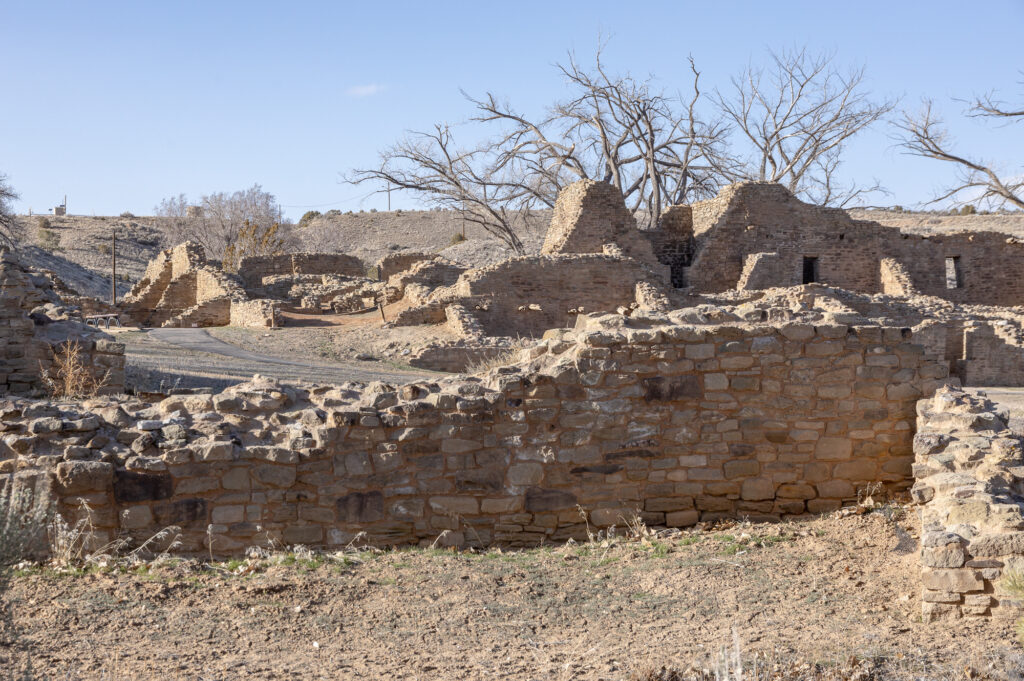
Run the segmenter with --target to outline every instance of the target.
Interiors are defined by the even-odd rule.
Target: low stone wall
[[[242,327],[263,328],[272,328],[279,326],[278,319],[278,302],[271,300],[261,299],[242,301],[232,301],[230,309],[230,325]]]
[[[956,389],[944,389],[918,405],[917,433],[914,440],[916,482],[910,493],[921,506],[923,607],[925,621],[949,617],[1021,614],[1022,604],[1000,590],[999,579],[1014,571],[1024,574],[1024,452],[1022,438],[1008,429],[1007,416],[991,402]]]
[[[45,301],[45,294],[33,284],[33,278],[11,254],[0,251],[0,395],[15,394],[44,394],[47,389],[45,377],[53,375],[56,355],[64,352],[69,344],[75,344],[80,355],[81,365],[90,372],[95,380],[102,381],[101,393],[119,393],[125,391],[124,345],[114,342],[110,336],[74,320],[55,321],[37,312],[31,310]]]
[[[1,409],[7,447],[19,456],[0,463],[1,472],[50,471],[63,513],[73,521],[84,499],[94,510],[99,539],[122,533],[140,540],[169,525],[179,526],[183,551],[237,554],[249,545],[282,542],[342,547],[361,531],[375,544],[431,542],[447,531],[442,542],[530,544],[585,535],[578,506],[603,528],[638,513],[650,525],[684,526],[721,517],[771,519],[831,510],[856,498],[858,488],[877,481],[896,488],[909,486],[914,403],[942,383],[946,368],[926,359],[904,329],[834,325],[722,326],[658,325],[611,315],[607,323],[635,326],[554,337],[525,351],[532,361],[475,378],[453,378],[395,388],[376,383],[361,391],[326,387],[297,390],[262,381],[236,386],[218,395],[173,396],[154,406],[126,398],[74,406],[15,401]]]
[[[418,262],[435,259],[439,257],[437,254],[430,253],[410,252],[400,252],[386,255],[377,263],[377,274],[380,281],[387,281],[393,276],[409,269]]]
[[[577,314],[614,312],[620,307],[632,305],[636,300],[636,284],[654,278],[650,269],[637,260],[598,253],[517,257],[493,265],[469,271],[458,280],[454,290],[460,298],[488,297],[492,300],[485,308],[472,311],[488,336],[541,336],[548,328],[573,327]]]
[[[305,253],[295,253],[273,256],[259,256],[243,258],[239,264],[238,274],[247,290],[260,289],[263,284],[263,278],[268,276],[314,274],[330,274],[354,277],[362,277],[366,276],[365,267],[359,258],[347,254]]]
[[[1024,348],[1020,339],[1015,337],[1020,328],[994,321],[986,323],[970,323],[963,329],[963,360],[961,364],[962,380],[965,385],[974,386],[1024,386]]]

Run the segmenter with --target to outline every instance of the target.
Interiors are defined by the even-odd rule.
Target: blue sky
[[[654,75],[669,88],[686,87],[686,55],[693,54],[707,85],[727,86],[729,76],[765,58],[766,50],[805,46],[814,51],[835,51],[837,64],[866,66],[870,87],[880,96],[901,96],[906,106],[916,107],[923,96],[935,97],[961,149],[973,149],[1011,171],[1024,165],[1024,127],[996,128],[958,117],[962,105],[949,100],[995,89],[1009,101],[1024,101],[1024,50],[1019,33],[1024,23],[1024,0],[901,2],[646,2],[390,2],[57,2],[5,0],[0,6],[0,93],[0,169],[23,196],[16,209],[43,212],[67,194],[70,212],[84,214],[150,213],[164,196],[238,190],[258,183],[277,196],[293,220],[311,206],[352,210],[384,207],[384,197],[360,198],[367,190],[338,183],[340,171],[375,165],[377,151],[410,130],[425,129],[437,121],[460,122],[471,113],[459,89],[476,95],[492,89],[526,112],[538,112],[565,91],[552,65],[572,49],[582,56],[591,55],[600,35],[610,38],[604,59],[615,71]],[[936,162],[903,156],[892,146],[891,131],[882,126],[857,140],[847,153],[846,177],[866,181],[876,178],[894,194],[883,202],[910,205],[930,199],[952,176],[952,169]],[[393,196],[394,207],[416,207],[412,197]]]

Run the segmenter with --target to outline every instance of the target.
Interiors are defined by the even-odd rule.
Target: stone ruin
[[[90,504],[98,544],[120,535],[140,541],[173,524],[184,552],[236,555],[249,546],[278,543],[341,547],[360,534],[375,544],[530,545],[586,535],[579,508],[597,528],[619,525],[635,514],[650,526],[681,527],[728,517],[775,520],[841,509],[878,485],[921,506],[922,613],[926,619],[1020,614],[1021,604],[1000,591],[999,579],[1024,568],[1024,443],[990,402],[961,391],[958,384],[1024,385],[1021,283],[1014,280],[1021,245],[1005,235],[968,233],[924,238],[801,203],[781,187],[760,183],[733,184],[712,200],[669,209],[657,230],[638,230],[612,187],[584,182],[562,193],[542,254],[472,269],[432,256],[391,257],[377,266],[378,279],[356,275],[352,261],[306,260],[293,256],[249,265],[243,278],[216,273],[188,245],[166,252],[132,297],[138,311],[150,307],[166,323],[228,297],[228,322],[235,302],[281,306],[321,286],[320,309],[360,310],[379,302],[403,302],[393,324],[446,324],[463,340],[422,350],[418,360],[450,368],[497,351],[509,353],[504,365],[479,374],[404,385],[285,386],[263,377],[216,394],[171,395],[154,401],[114,394],[68,405],[11,396],[1,403],[0,485],[48,486],[70,523]]]
[[[108,335],[83,323],[81,309],[68,303],[83,298],[49,273],[36,272],[23,267],[13,254],[3,250],[0,254],[0,347],[4,348],[0,360],[0,395],[23,394],[39,396],[46,392],[46,377],[52,374],[55,357],[70,343],[77,343],[84,364],[93,375],[95,381],[101,384],[100,393],[123,393],[125,387],[124,346]]]
[[[207,262],[203,248],[194,242],[187,242],[170,249],[163,251],[149,263],[143,277],[122,300],[121,308],[128,320],[140,326],[155,327],[194,327],[232,325],[254,327],[274,327],[278,308],[273,301],[250,297],[237,278]]]

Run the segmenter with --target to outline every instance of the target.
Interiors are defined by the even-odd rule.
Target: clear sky
[[[375,165],[377,151],[410,130],[422,130],[439,121],[460,122],[471,112],[459,89],[478,95],[490,90],[509,98],[521,110],[535,113],[564,94],[564,84],[551,66],[572,49],[582,56],[591,55],[601,35],[611,38],[604,59],[615,71],[654,75],[669,88],[687,87],[686,56],[692,53],[708,85],[727,86],[729,76],[765,58],[766,50],[799,46],[835,52],[837,64],[866,66],[871,89],[880,96],[899,96],[914,109],[924,95],[936,98],[961,149],[975,149],[1010,170],[1024,166],[1024,127],[996,128],[958,117],[963,105],[950,100],[996,90],[1008,101],[1024,101],[1024,0],[777,1],[569,2],[560,0],[504,2],[228,2],[59,2],[4,0],[0,5],[0,168],[23,198],[15,208],[43,212],[67,195],[71,214],[149,214],[164,196],[238,190],[258,183],[277,197],[293,220],[307,210],[384,208],[384,197],[359,198],[368,190],[338,183],[340,171]],[[876,178],[894,193],[883,202],[910,206],[929,199],[952,177],[952,169],[934,161],[903,156],[893,146],[892,131],[882,125],[855,143],[847,156],[846,176],[865,181]],[[393,196],[394,207],[416,207],[413,198]]]

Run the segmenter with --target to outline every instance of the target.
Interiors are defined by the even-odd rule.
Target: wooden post
[[[111,305],[116,307],[116,225],[112,231],[111,253],[112,259],[111,290]]]
[[[386,323],[386,319],[383,307],[383,305],[379,300],[378,302],[378,309],[380,313],[382,320],[382,321]]]

